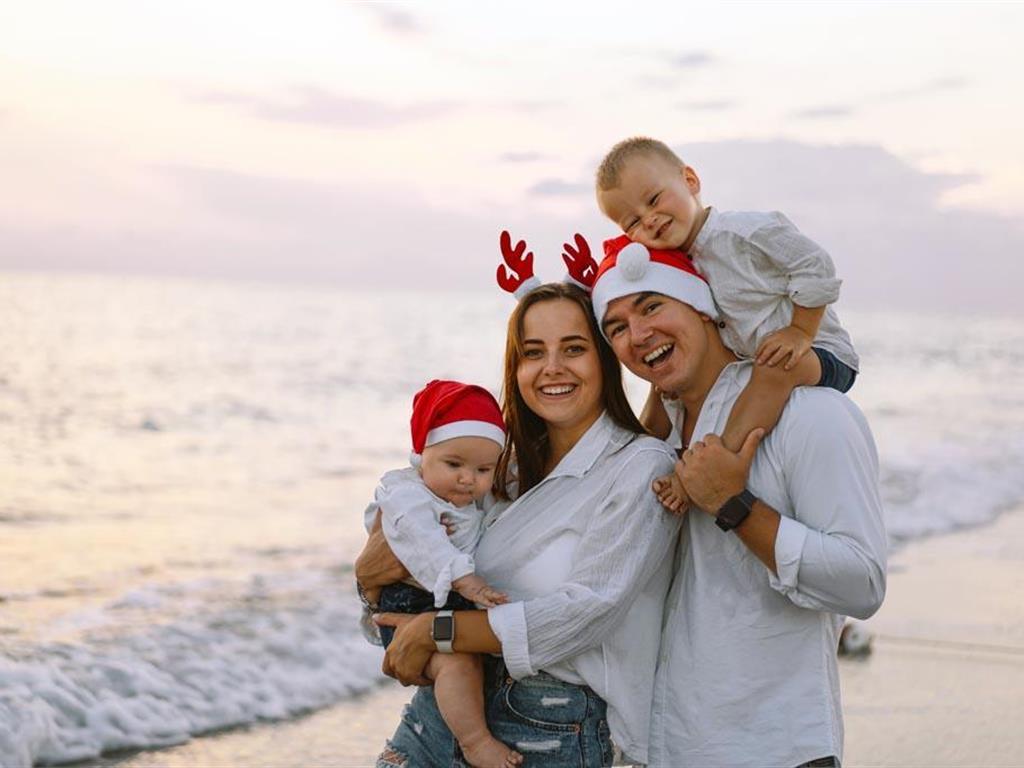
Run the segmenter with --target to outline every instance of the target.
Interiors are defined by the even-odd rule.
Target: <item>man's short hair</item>
[[[622,170],[629,161],[635,157],[643,155],[653,155],[661,158],[681,168],[686,166],[676,153],[663,142],[649,137],[638,136],[625,139],[614,145],[601,162],[596,173],[596,186],[599,191],[606,191],[618,187]]]

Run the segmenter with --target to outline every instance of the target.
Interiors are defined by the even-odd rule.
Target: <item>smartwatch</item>
[[[454,628],[454,618],[452,610],[441,610],[436,613],[433,622],[431,636],[436,645],[437,651],[444,653],[453,653]]]
[[[719,511],[715,519],[716,525],[723,531],[727,532],[739,526],[749,515],[756,498],[749,490],[744,489],[741,493],[729,499]]]

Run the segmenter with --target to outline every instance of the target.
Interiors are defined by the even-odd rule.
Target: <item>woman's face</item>
[[[517,381],[520,392],[527,406],[547,424],[549,430],[570,430],[580,437],[602,412],[602,375],[596,344],[582,309],[570,300],[556,299],[537,303],[528,309],[523,319],[523,354],[517,369]]]

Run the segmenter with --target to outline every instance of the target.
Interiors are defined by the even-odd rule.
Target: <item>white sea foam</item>
[[[285,718],[342,700],[370,688],[380,681],[381,650],[367,644],[358,630],[358,604],[330,589],[303,592],[268,590],[257,600],[249,588],[244,596],[189,618],[180,618],[129,633],[94,630],[99,621],[75,642],[49,643],[0,659],[0,765],[11,768],[76,761],[114,750],[159,747],[183,742],[197,734],[253,722]],[[111,605],[147,611],[155,605],[151,599],[138,599],[138,590]]]

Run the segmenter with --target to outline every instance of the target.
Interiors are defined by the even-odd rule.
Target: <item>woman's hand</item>
[[[381,530],[381,514],[379,510],[368,539],[362,551],[355,561],[355,576],[370,603],[377,603],[381,586],[399,582],[408,577],[409,573],[395,556]]]
[[[406,614],[386,613],[374,615],[376,625],[396,627],[396,631],[392,641],[387,649],[382,666],[383,673],[398,680],[404,685],[430,686],[433,682],[426,677],[424,671],[431,656],[437,649],[431,637],[431,630],[435,613],[429,612],[420,614]]]

